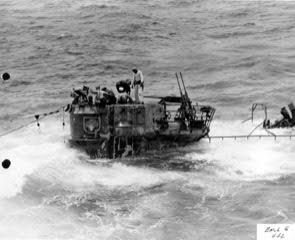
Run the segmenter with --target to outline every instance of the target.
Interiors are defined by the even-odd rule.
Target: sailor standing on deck
[[[144,89],[144,81],[142,72],[136,68],[133,68],[132,70],[134,74],[133,77],[132,89],[133,88],[134,88],[135,102],[138,103],[139,103],[143,102],[143,98],[142,94]],[[140,89],[141,86],[141,91]]]

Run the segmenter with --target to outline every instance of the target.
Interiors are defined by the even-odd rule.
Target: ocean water
[[[109,161],[103,158],[91,163],[86,155],[68,146],[69,127],[67,114],[65,128],[62,127],[62,113],[40,120],[40,128],[34,123],[28,125],[34,118],[34,114],[54,110],[71,101],[70,94],[72,88],[88,84],[92,86],[103,85],[113,85],[116,81],[132,77],[131,68],[136,66],[143,71],[146,83],[145,95],[164,95],[178,93],[174,72],[183,72],[189,94],[193,101],[214,106],[217,110],[211,129],[211,135],[248,134],[263,118],[263,113],[256,113],[254,123],[242,121],[250,116],[250,105],[255,102],[267,103],[270,119],[279,118],[279,109],[293,100],[295,68],[295,1],[261,0],[239,0],[55,0],[0,0],[0,72],[10,72],[11,80],[0,83],[0,131],[5,132],[22,125],[28,126],[0,138],[0,159],[9,158],[12,162],[10,169],[0,169],[0,239],[192,239],[241,240],[256,239],[256,223],[291,223],[295,221],[295,140],[284,139],[214,140],[210,143],[206,139],[181,149],[176,149],[152,156],[123,161]],[[294,133],[293,129],[275,131],[279,133]]]

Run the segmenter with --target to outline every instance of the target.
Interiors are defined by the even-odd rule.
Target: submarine
[[[70,146],[84,151],[92,158],[108,158],[112,159],[138,156],[151,151],[162,151],[166,149],[184,146],[191,143],[196,142],[205,137],[209,134],[211,122],[216,109],[208,105],[193,104],[188,95],[182,75],[175,74],[178,85],[180,94],[179,96],[174,95],[161,97],[156,96],[145,96],[145,98],[151,98],[153,101],[144,103],[134,101],[130,95],[130,91],[122,81],[116,84],[118,95],[116,96],[113,91],[107,88],[96,87],[94,90],[85,85],[80,89],[73,89],[71,96],[74,100],[69,104],[70,124]]]

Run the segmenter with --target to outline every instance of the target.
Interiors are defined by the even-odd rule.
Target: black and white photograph
[[[0,239],[7,240],[233,240],[295,240],[295,6],[295,0],[0,0]]]

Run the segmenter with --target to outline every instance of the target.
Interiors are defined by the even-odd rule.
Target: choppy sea
[[[104,85],[113,86],[116,81],[132,77],[131,67],[137,66],[145,76],[145,95],[165,95],[178,93],[174,72],[183,72],[189,94],[193,101],[214,106],[217,110],[211,129],[211,135],[248,134],[262,118],[264,113],[256,113],[257,122],[241,122],[249,117],[251,104],[255,102],[266,103],[269,108],[269,117],[273,119],[280,118],[279,109],[294,100],[295,84],[295,1],[260,0],[56,0],[0,0],[0,72],[10,72],[11,80],[0,83],[0,131],[5,132],[30,122],[35,114],[54,110],[71,101],[70,94],[73,87]],[[182,149],[176,149],[152,156],[148,160],[139,158],[124,162],[99,159],[94,163],[89,163],[86,155],[68,146],[69,128],[67,115],[65,128],[62,127],[62,114],[57,114],[40,121],[40,129],[35,123],[0,138],[0,159],[9,158],[12,163],[10,169],[0,169],[0,239],[166,239],[178,239],[243,240],[256,239],[256,223],[291,223],[295,221],[295,140],[284,139],[214,140],[210,143],[205,139]],[[286,134],[294,133],[293,129],[277,131]]]

